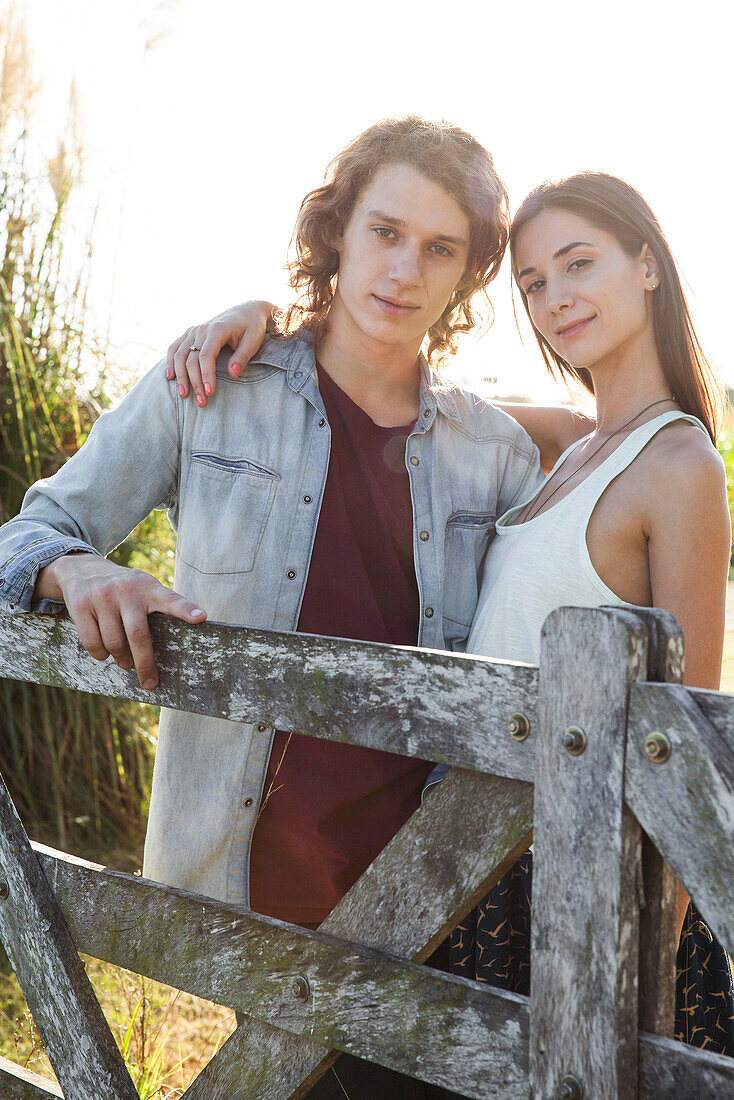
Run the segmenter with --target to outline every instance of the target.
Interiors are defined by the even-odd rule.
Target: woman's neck
[[[647,420],[676,407],[672,389],[663,372],[653,341],[651,346],[639,346],[634,349],[618,351],[588,369],[593,379],[597,411],[597,425],[594,435],[601,437],[607,437],[634,418],[634,422],[630,427],[638,427]],[[644,409],[645,416],[640,415]]]

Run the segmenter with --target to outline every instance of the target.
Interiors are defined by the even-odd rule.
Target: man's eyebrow
[[[367,212],[367,217],[375,217],[388,224],[401,228],[405,228],[407,224],[405,220],[386,213],[379,210],[371,210]],[[444,234],[436,234],[434,239],[452,244],[458,247],[468,247],[468,243],[465,239]]]
[[[567,254],[575,248],[580,246],[589,247],[594,247],[591,242],[573,241],[559,249],[553,254],[553,259],[555,260]],[[526,275],[533,273],[537,269],[530,267],[519,272],[518,279],[522,278]]]

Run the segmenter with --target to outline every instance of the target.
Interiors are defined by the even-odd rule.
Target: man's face
[[[470,226],[468,217],[447,191],[412,167],[396,163],[380,169],[361,193],[344,232],[336,243],[340,256],[337,288],[329,318],[380,344],[415,349],[416,356],[427,330],[438,320],[465,274],[469,245]]]

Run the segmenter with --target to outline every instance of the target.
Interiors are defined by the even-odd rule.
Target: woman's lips
[[[381,310],[391,316],[405,316],[410,313],[420,307],[410,304],[402,304],[391,298],[384,298],[377,295],[372,295]]]
[[[565,326],[557,331],[556,335],[563,339],[567,339],[576,335],[585,329],[596,317],[591,317],[579,321],[569,325]]]

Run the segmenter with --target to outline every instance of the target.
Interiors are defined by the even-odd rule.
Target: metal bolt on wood
[[[556,1093],[556,1100],[583,1100],[584,1094],[584,1090],[580,1081],[573,1074],[566,1074],[562,1079]]]
[[[310,994],[310,987],[308,981],[303,977],[298,975],[294,980],[291,986],[291,992],[294,998],[301,1001],[307,1001]]]
[[[4,881],[0,881],[0,900],[6,900],[9,896],[9,888],[8,883]]]
[[[530,731],[530,725],[526,716],[521,713],[516,713],[511,715],[507,722],[507,729],[514,740],[521,742],[527,739]]]
[[[572,755],[576,756],[584,752],[587,744],[587,740],[585,732],[579,727],[575,726],[570,726],[564,732],[562,736],[562,742],[567,751]]]
[[[657,764],[662,764],[668,760],[672,751],[672,746],[667,736],[661,732],[653,732],[647,738],[645,742],[645,752],[650,761]]]

